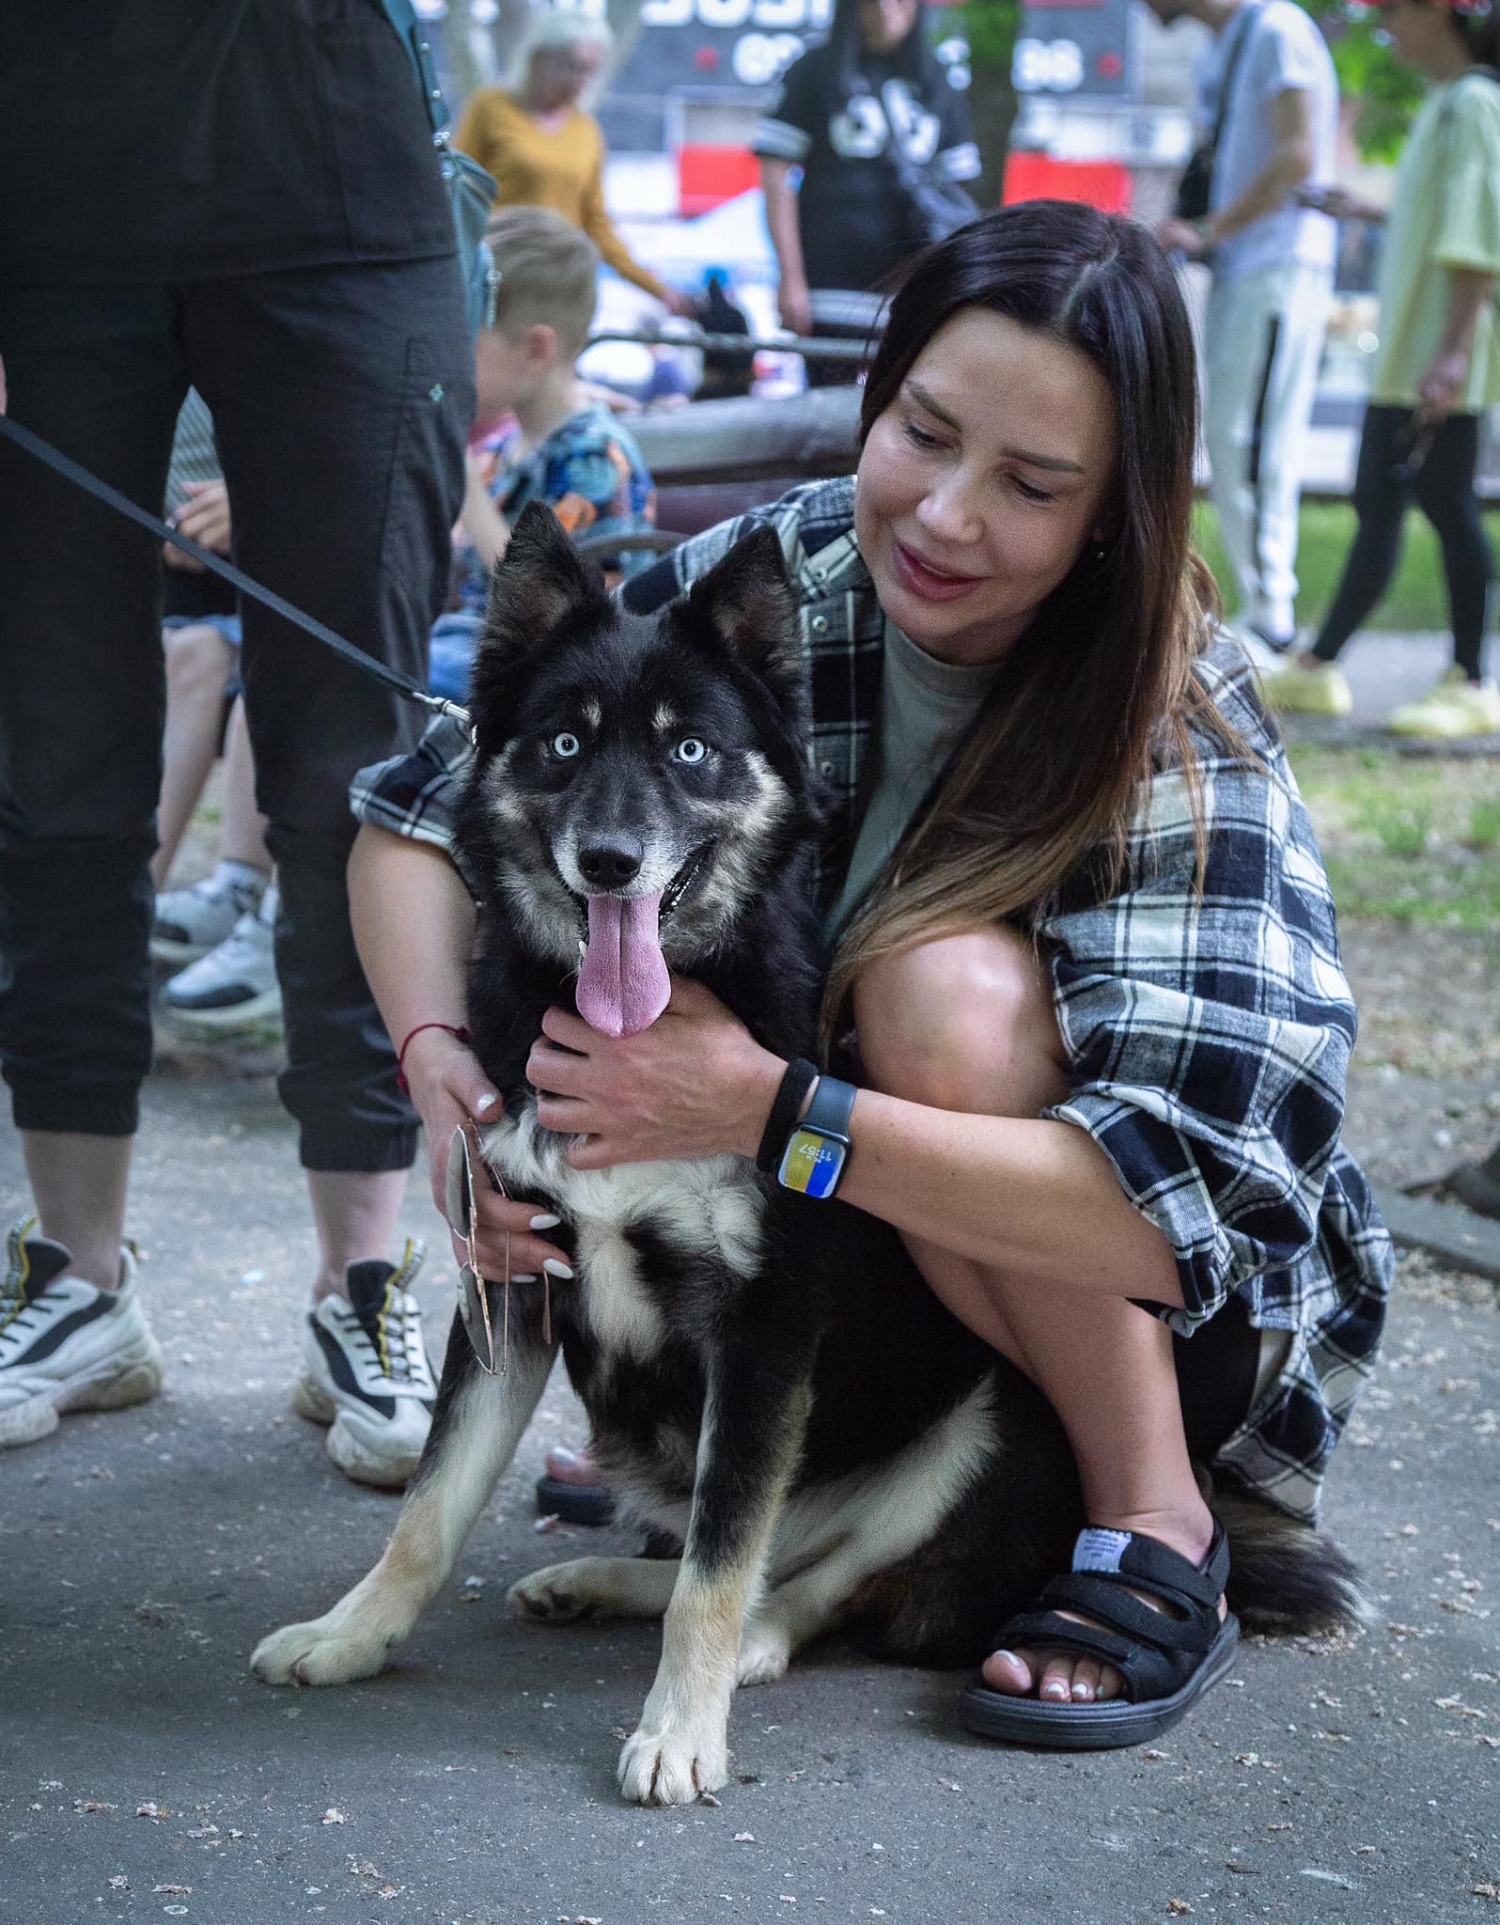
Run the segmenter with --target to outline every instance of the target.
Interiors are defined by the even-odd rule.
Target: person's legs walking
[[[1332,662],[1383,596],[1399,563],[1401,528],[1410,499],[1410,487],[1400,471],[1411,434],[1411,410],[1374,404],[1366,409],[1352,501],[1359,523],[1334,599],[1309,656],[1317,662]]]
[[[1346,642],[1383,596],[1399,562],[1402,525],[1410,497],[1410,483],[1403,477],[1402,464],[1410,439],[1411,411],[1372,403],[1365,412],[1353,496],[1358,525],[1336,593],[1314,646],[1260,676],[1261,692],[1272,707],[1288,711],[1341,715],[1352,709],[1352,694],[1337,658]]]
[[[1416,466],[1412,486],[1419,506],[1437,531],[1442,548],[1454,645],[1454,664],[1426,695],[1393,711],[1389,726],[1398,733],[1440,737],[1459,737],[1500,731],[1500,690],[1493,679],[1484,679],[1482,657],[1493,576],[1493,558],[1474,488],[1480,418],[1464,413],[1446,418],[1434,431],[1424,459]]]
[[[1265,327],[1267,349],[1257,398],[1248,477],[1255,502],[1255,546],[1260,590],[1248,613],[1249,624],[1278,643],[1290,644],[1295,636],[1300,495],[1309,426],[1331,301],[1331,281],[1326,272],[1294,262],[1272,272]]]
[[[1258,626],[1262,601],[1261,565],[1257,549],[1257,501],[1250,474],[1256,415],[1268,360],[1274,311],[1269,305],[1264,273],[1229,279],[1215,279],[1209,295],[1204,324],[1203,432],[1210,466],[1210,491],[1222,540],[1238,585],[1240,620],[1248,627]]]

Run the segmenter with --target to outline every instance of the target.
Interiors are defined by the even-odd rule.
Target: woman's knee
[[[886,1093],[959,1113],[1032,1116],[1067,1093],[1066,1060],[1045,970],[1030,941],[1005,926],[941,938],[871,964],[859,975],[853,995],[861,1058],[874,1086]]]
[[[194,624],[162,632],[166,672],[170,691],[179,695],[208,689],[220,692],[228,685],[233,651],[217,629],[207,624]]]

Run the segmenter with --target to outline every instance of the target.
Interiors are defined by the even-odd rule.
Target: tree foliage
[[[1425,91],[1421,77],[1398,62],[1373,10],[1344,0],[1300,0],[1328,38],[1343,97],[1357,102],[1353,131],[1362,158],[1373,161],[1392,161],[1399,151],[1412,116]]]

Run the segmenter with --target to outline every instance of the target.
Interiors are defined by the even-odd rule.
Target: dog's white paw
[[[377,1674],[386,1664],[390,1641],[349,1623],[339,1624],[333,1612],[323,1619],[284,1627],[263,1639],[252,1654],[251,1670],[265,1682],[277,1685],[330,1685],[348,1682]]]
[[[752,1620],[743,1631],[738,1655],[737,1682],[742,1686],[770,1683],[784,1676],[791,1658],[790,1642],[782,1627],[764,1620]]]
[[[506,1599],[519,1612],[536,1621],[558,1623],[578,1620],[595,1608],[597,1601],[592,1589],[583,1582],[585,1559],[542,1568],[511,1586]]]
[[[721,1724],[714,1730],[674,1727],[665,1730],[642,1727],[624,1745],[617,1774],[623,1795],[634,1802],[650,1805],[691,1804],[701,1793],[719,1789],[728,1779],[728,1756],[725,1730]]]

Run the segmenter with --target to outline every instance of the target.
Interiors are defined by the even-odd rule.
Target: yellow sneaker
[[[1352,693],[1345,673],[1335,661],[1308,667],[1291,658],[1278,666],[1257,670],[1256,678],[1264,701],[1271,707],[1281,712],[1333,717],[1347,716],[1353,708]]]
[[[1387,724],[1391,731],[1402,735],[1441,738],[1454,738],[1500,732],[1500,689],[1493,678],[1471,684],[1456,663],[1424,696],[1393,711]]]

